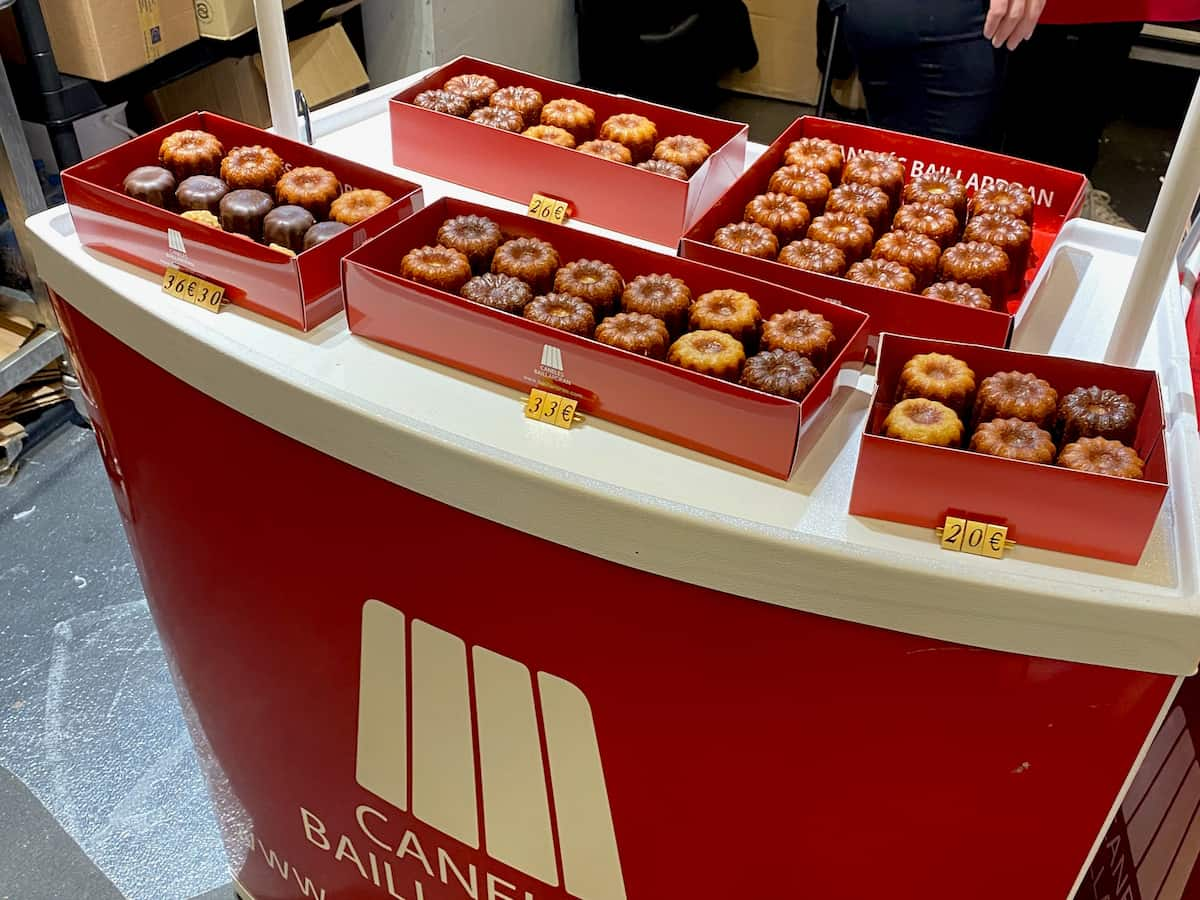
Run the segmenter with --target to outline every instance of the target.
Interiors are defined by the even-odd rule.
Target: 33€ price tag
[[[557,224],[564,224],[569,215],[569,204],[565,201],[559,200],[535,193],[531,199],[527,212],[529,216],[545,221],[553,222]]]
[[[577,401],[536,388],[531,390],[525,406],[525,417],[554,425],[568,430],[580,417],[576,416]]]
[[[175,268],[167,268],[163,280],[163,291],[172,296],[193,304],[214,313],[219,312],[224,301],[224,288],[220,286]]]

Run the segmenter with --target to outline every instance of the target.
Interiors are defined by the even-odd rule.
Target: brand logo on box
[[[186,247],[181,233],[177,230],[173,228],[169,228],[167,233],[169,249],[179,253],[186,254]]]
[[[559,372],[564,370],[561,349],[548,344],[542,347],[541,365],[546,368],[553,369]]]

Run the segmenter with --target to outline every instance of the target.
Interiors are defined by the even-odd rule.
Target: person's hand
[[[1007,46],[1010,51],[1032,35],[1045,6],[1046,0],[991,0],[984,27],[984,36],[992,41],[995,47]]]

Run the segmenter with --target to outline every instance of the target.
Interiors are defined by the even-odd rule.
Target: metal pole
[[[278,135],[295,140],[300,138],[296,110],[296,103],[289,51],[283,13],[282,0],[254,0],[254,4],[264,71],[273,128]]]
[[[822,75],[819,99],[816,113],[818,117],[824,117],[827,103],[830,95],[835,54],[840,25],[840,14],[834,13],[831,31],[829,50]]]

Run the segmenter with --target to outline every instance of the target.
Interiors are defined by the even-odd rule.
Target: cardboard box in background
[[[172,51],[198,40],[199,34],[192,0],[40,0],[58,67],[62,72],[99,81],[109,81],[139,68]]]
[[[818,0],[746,0],[759,53],[759,64],[747,73],[733,73],[722,82],[723,86],[739,92],[814,105],[818,102],[821,78],[816,62],[816,24]]]
[[[195,19],[201,36],[219,39],[232,39],[249,31],[256,26],[253,0],[194,0]],[[285,10],[295,6],[301,0],[283,0],[283,6]]]

